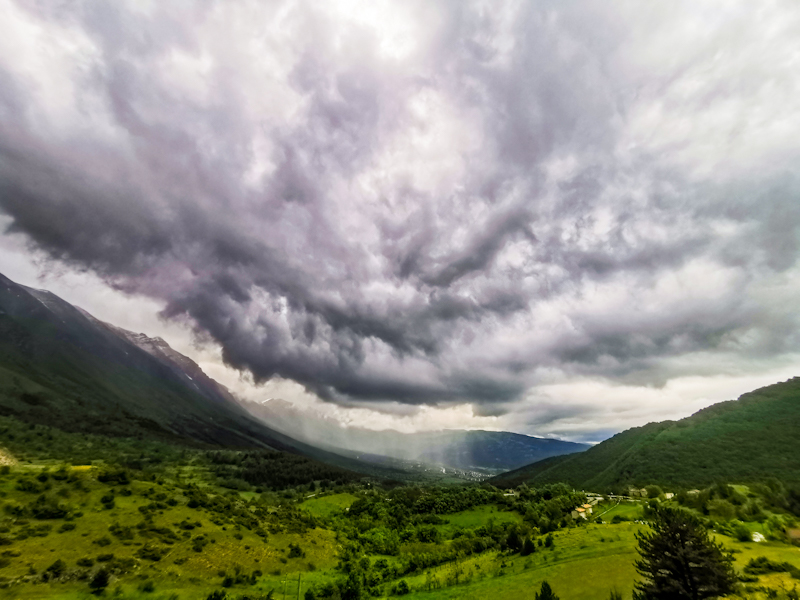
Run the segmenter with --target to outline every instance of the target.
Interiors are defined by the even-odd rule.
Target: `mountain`
[[[579,488],[599,491],[624,489],[629,485],[642,486],[648,484],[685,487],[705,486],[717,481],[732,482],[753,482],[773,477],[787,482],[798,483],[800,478],[800,377],[743,394],[738,400],[717,403],[681,420],[654,423],[624,431],[580,454],[546,460],[498,476],[489,481],[499,486],[534,485],[557,482],[564,482]]]
[[[171,348],[163,339],[135,333],[101,321],[47,291],[19,285],[0,274],[0,413],[25,422],[52,426],[65,431],[119,436],[157,438],[167,441],[228,448],[267,448],[296,453],[352,470],[374,475],[404,478],[410,469],[418,475],[428,471],[416,463],[439,463],[458,469],[494,474],[551,455],[584,450],[584,445],[501,432],[451,431],[413,435],[348,428],[275,400],[260,405],[238,401],[225,387],[206,375],[195,362]]]
[[[393,457],[401,460],[440,464],[454,468],[490,474],[498,473],[549,457],[585,451],[590,445],[506,432],[471,430],[450,430],[406,434],[392,430],[375,431],[341,424],[314,411],[300,408],[280,399],[272,399],[262,403],[243,402],[242,406],[274,428],[298,439],[309,441],[338,453],[346,452]]]
[[[272,429],[243,409],[226,388],[204,374],[197,364],[174,350],[163,340],[131,332],[103,322],[49,292],[20,285],[0,274],[0,414],[25,423],[45,425],[69,432],[92,433],[108,436],[145,438],[209,448],[270,449],[303,455],[343,468],[381,476],[394,476],[402,473],[396,469],[381,469],[316,448]]]

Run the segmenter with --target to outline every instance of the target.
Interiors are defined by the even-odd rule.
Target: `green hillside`
[[[798,442],[800,431],[800,377],[743,394],[738,400],[718,403],[682,420],[654,423],[622,432],[583,453],[539,462],[501,475],[491,480],[495,485],[508,487],[522,483],[537,484],[562,481],[586,489],[606,490],[621,489],[629,485],[641,486],[649,484],[698,487],[721,481],[757,481],[772,477],[789,482],[800,482],[800,456]]]

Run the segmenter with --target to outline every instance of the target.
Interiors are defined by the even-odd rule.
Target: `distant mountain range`
[[[420,473],[417,463],[436,463],[460,469],[495,473],[553,455],[584,450],[584,445],[501,432],[455,431],[411,435],[343,427],[276,399],[260,405],[240,401],[225,387],[206,375],[195,362],[171,348],[163,339],[132,332],[101,321],[47,291],[22,286],[0,275],[0,414],[12,416],[22,421],[52,426],[67,431],[127,437],[144,437],[211,447],[240,448],[268,448],[300,454],[341,467],[378,476],[396,477],[410,470]]]
[[[498,476],[489,481],[499,486],[514,486],[524,483],[535,485],[556,482],[565,482],[579,488],[598,491],[625,489],[629,485],[659,484],[668,486],[699,487],[718,482],[744,482],[763,481],[772,477],[788,482],[800,483],[800,377],[743,394],[738,400],[718,403],[681,420],[654,423],[624,431],[580,454],[550,458]]]
[[[585,451],[590,445],[499,431],[465,430],[450,430],[414,433],[403,433],[393,430],[376,431],[350,426],[345,426],[312,410],[305,410],[281,399],[271,399],[263,403],[243,402],[242,406],[272,427],[293,437],[338,453],[346,453],[371,461],[370,455],[388,456],[404,460],[445,465],[450,467],[488,474],[499,473],[550,457]]]

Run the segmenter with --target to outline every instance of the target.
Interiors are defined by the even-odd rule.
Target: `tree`
[[[732,565],[732,556],[719,545],[710,540],[706,531],[695,517],[682,509],[659,507],[654,510],[650,532],[636,533],[641,559],[635,562],[636,571],[644,578],[634,586],[634,600],[698,600],[726,595],[731,592],[736,579]]]
[[[644,488],[646,490],[648,498],[659,498],[663,493],[662,489],[656,485],[649,485]]]
[[[522,551],[521,552],[522,556],[527,556],[535,552],[536,548],[535,544],[530,537],[526,537],[522,547]]]
[[[540,592],[535,594],[535,600],[559,600],[558,596],[555,595],[551,587],[547,581],[542,581]]]
[[[509,549],[515,552],[520,550],[522,546],[522,541],[518,532],[516,528],[512,528],[506,539],[506,544]]]

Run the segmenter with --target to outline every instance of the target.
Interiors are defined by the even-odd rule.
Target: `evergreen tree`
[[[542,581],[540,592],[535,594],[535,600],[559,600],[558,596],[555,595],[551,587],[547,581]]]
[[[509,549],[515,552],[519,551],[522,547],[522,541],[518,532],[516,528],[512,528],[506,539],[506,544]]]
[[[530,537],[526,537],[523,545],[521,553],[523,556],[527,556],[535,552],[536,548],[535,544]]]
[[[644,580],[635,584],[634,600],[699,600],[721,596],[730,593],[736,580],[732,565],[732,556],[710,540],[706,531],[693,515],[681,509],[659,507],[653,513],[652,532],[636,533],[641,559],[635,562],[636,569]]]

